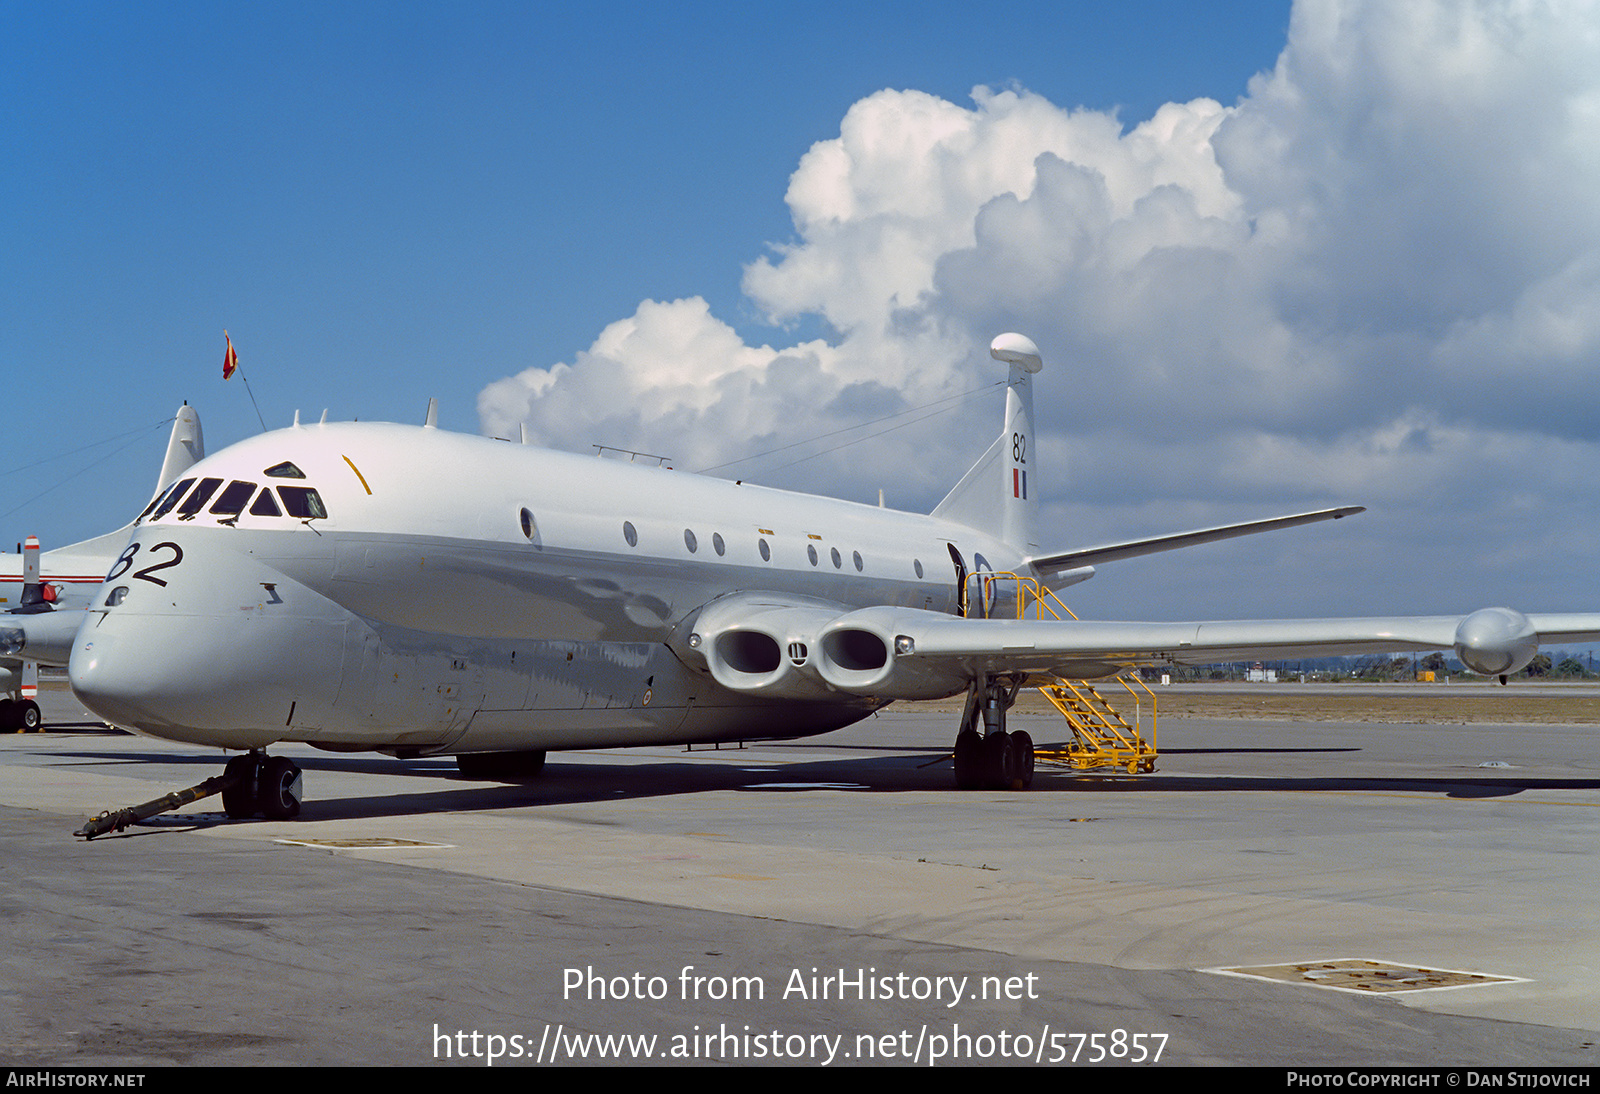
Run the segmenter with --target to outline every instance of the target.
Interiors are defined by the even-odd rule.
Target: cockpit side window
[[[210,498],[222,481],[220,478],[208,478],[201,479],[199,484],[177,509],[181,520],[188,520],[193,518]]]
[[[223,491],[209,511],[212,514],[222,516],[236,516],[241,513],[255,492],[256,484],[251,482],[235,480]]]
[[[136,521],[142,520],[147,516],[160,504],[164,501],[174,488],[174,486],[169,486],[164,490],[160,491],[151,501],[143,512],[139,516]]]
[[[178,501],[195,481],[194,477],[180,481],[172,489],[151,515],[152,520],[158,519],[171,511]]]
[[[259,495],[249,509],[250,515],[268,517],[278,517],[282,514],[274,498],[272,491],[269,487],[263,487]]]
[[[268,477],[303,479],[307,477],[296,465],[288,460],[267,469],[262,473]]]
[[[285,512],[292,517],[303,519],[326,518],[327,514],[319,494],[314,488],[281,486],[277,490],[283,502]]]

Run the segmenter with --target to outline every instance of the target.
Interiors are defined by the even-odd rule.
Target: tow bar
[[[242,775],[225,773],[210,778],[195,786],[170,793],[162,797],[136,806],[102,812],[97,816],[85,822],[84,826],[72,834],[89,840],[112,831],[120,832],[135,823],[229,789],[242,780]]]

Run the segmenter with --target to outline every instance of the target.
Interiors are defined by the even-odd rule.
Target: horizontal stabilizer
[[[1094,566],[1113,561],[1269,531],[1340,518],[1365,511],[1365,506],[1348,506],[1235,524],[1212,527],[1028,558],[1026,562],[1047,581],[1053,575],[1087,566]]]

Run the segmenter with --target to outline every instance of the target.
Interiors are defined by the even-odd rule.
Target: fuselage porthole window
[[[124,601],[129,590],[129,586],[119,586],[112,589],[105,601],[105,606],[112,607],[119,605]]]
[[[842,569],[842,556],[836,547],[831,549],[831,559],[832,563],[836,569]]]
[[[725,542],[719,533],[714,533],[712,539],[713,548],[719,557],[725,555]]]
[[[524,507],[520,509],[520,522],[523,535],[531,542],[536,541],[537,527],[533,514],[528,508]]]
[[[916,577],[920,579],[924,577],[924,572],[922,564],[919,559],[914,559],[914,570]]]
[[[770,549],[766,539],[761,537],[758,542],[758,546],[759,552],[763,561],[770,561]]]
[[[630,547],[636,547],[638,542],[638,536],[635,526],[629,521],[623,522],[623,535],[626,542]]]
[[[808,544],[807,549],[808,559],[813,567],[818,566],[818,554],[814,544]]]
[[[859,551],[853,551],[853,559],[854,565],[858,572],[862,572],[864,569],[864,564],[863,559]]]
[[[697,552],[697,538],[692,529],[684,529],[684,538],[687,549],[692,554]]]

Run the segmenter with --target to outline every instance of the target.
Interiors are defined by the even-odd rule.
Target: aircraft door
[[[958,614],[964,617],[968,614],[968,571],[962,556],[953,543],[947,543],[949,551],[955,569],[956,581],[956,601],[958,608]]]

